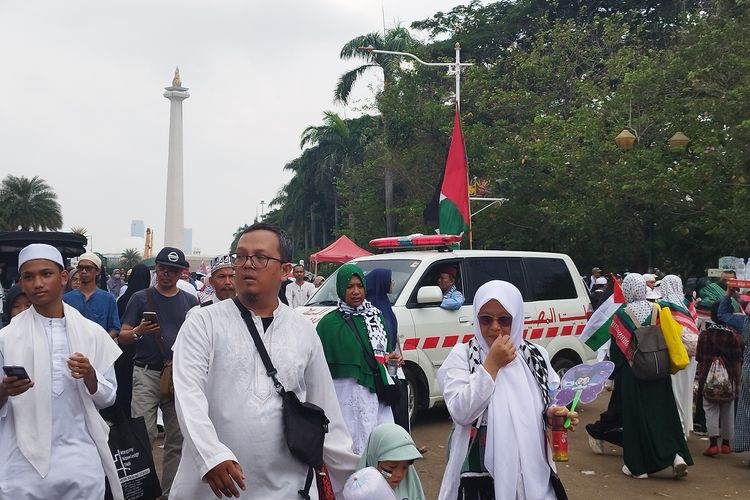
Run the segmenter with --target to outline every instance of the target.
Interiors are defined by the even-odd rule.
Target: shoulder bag
[[[233,301],[238,308],[267,371],[267,375],[272,379],[275,389],[282,399],[282,412],[284,436],[288,448],[293,456],[309,467],[304,487],[297,493],[305,500],[311,499],[309,494],[314,476],[314,469],[320,470],[323,465],[323,446],[328,427],[329,421],[323,409],[309,402],[301,402],[294,392],[285,389],[276,376],[278,372],[273,365],[248,309],[241,304],[238,298],[234,296]]]
[[[397,406],[401,399],[401,393],[400,382],[394,380],[394,384],[386,384],[383,380],[375,359],[373,354],[368,351],[350,315],[343,315],[344,319],[357,339],[363,352],[363,356],[368,366],[373,374],[376,393],[379,401],[389,406]]]

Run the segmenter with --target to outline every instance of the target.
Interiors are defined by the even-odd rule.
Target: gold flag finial
[[[172,86],[177,87],[181,87],[182,85],[181,79],[180,76],[179,67],[176,67],[172,83]]]

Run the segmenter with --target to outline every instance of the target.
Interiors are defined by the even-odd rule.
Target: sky
[[[372,109],[380,74],[357,84],[349,107],[333,104],[333,91],[340,74],[361,64],[360,60],[341,61],[338,56],[342,46],[353,37],[387,27],[399,22],[404,26],[466,2],[455,0],[211,0],[150,1],[68,0],[63,2],[0,0],[0,179],[9,174],[43,178],[55,191],[63,213],[63,231],[77,225],[87,228],[94,251],[116,254],[131,246],[142,250],[142,239],[129,238],[131,220],[142,220],[154,230],[154,252],[163,245],[170,103],[162,94],[171,83],[175,67],[179,65],[183,86],[189,88],[190,98],[183,102],[185,209],[185,226],[193,229],[193,246],[209,257],[227,251],[236,227],[251,222],[291,177],[282,167],[300,154],[299,137],[305,126],[321,124],[323,111],[332,110],[350,118]]]

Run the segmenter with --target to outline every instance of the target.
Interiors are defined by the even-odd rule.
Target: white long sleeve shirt
[[[276,392],[238,309],[231,299],[192,312],[183,324],[174,346],[174,381],[177,412],[184,439],[181,459],[170,495],[173,500],[215,499],[209,485],[201,480],[213,467],[226,460],[238,461],[244,473],[247,489],[240,498],[264,498],[295,499],[305,482],[307,467],[292,456],[284,441],[281,398]],[[272,325],[264,332],[260,317],[252,316],[283,386],[296,393],[300,400],[311,402],[323,408],[330,421],[323,456],[335,489],[340,491],[348,476],[355,470],[358,457],[351,450],[352,442],[343,421],[320,341],[311,323],[305,317],[280,302],[274,313]],[[318,499],[314,485],[310,497]]]
[[[13,410],[9,400],[0,409],[0,498],[7,498],[77,500],[83,499],[102,500],[105,488],[105,473],[95,444],[86,426],[83,405],[77,385],[85,382],[73,378],[67,365],[67,361],[71,354],[67,334],[65,318],[44,318],[43,324],[48,344],[51,367],[51,411],[52,421],[50,467],[47,475],[43,478],[20,451],[17,444]],[[113,365],[103,374],[97,373],[97,391],[89,396],[98,410],[110,406],[115,402],[117,384]],[[0,349],[0,365],[4,364],[3,353]],[[29,391],[41,390],[33,386]],[[34,374],[30,373],[33,381]]]

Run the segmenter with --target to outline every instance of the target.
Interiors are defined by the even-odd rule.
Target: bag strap
[[[657,303],[653,303],[652,306],[651,322],[651,326],[653,326],[657,325],[657,322],[659,318],[660,308]]]
[[[163,339],[161,333],[161,328],[159,334],[154,336],[155,342],[163,360],[166,361],[167,359],[165,352]],[[156,312],[155,304],[153,297],[153,287],[146,288],[146,297],[148,306],[150,311]]]
[[[344,320],[350,328],[357,339],[359,343],[363,353],[365,361],[372,372],[375,373],[377,369],[377,365],[375,363],[374,355],[368,352],[363,340],[352,319],[350,315],[344,313],[343,318]]]
[[[659,306],[653,302],[652,309],[650,326],[654,326],[657,325],[657,321],[659,317]],[[642,326],[640,321],[639,321],[630,307],[626,306],[624,309],[625,312],[633,322],[636,327]]]
[[[232,300],[240,311],[241,315],[254,342],[257,350],[261,358],[266,369],[267,374],[272,380],[277,391],[280,395],[284,394],[285,390],[283,386],[276,377],[278,373],[273,364],[266,349],[251,315],[250,311],[241,303],[236,296]]]

